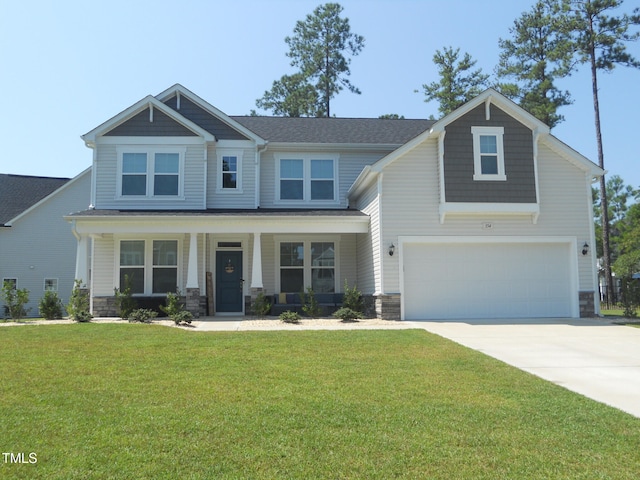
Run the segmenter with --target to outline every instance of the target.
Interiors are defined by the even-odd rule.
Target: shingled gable
[[[173,123],[178,129],[179,135],[186,136],[200,136],[207,142],[216,142],[215,136],[209,132],[152,96],[147,96],[81,137],[90,148],[95,145],[97,137],[106,136],[115,131],[121,135],[128,135],[127,129],[123,127],[128,121],[132,122],[131,131],[140,131],[140,122],[145,122],[150,127],[145,134],[150,136],[154,135],[151,131],[154,117],[159,120],[155,125],[161,127],[160,135],[165,135],[168,124]]]
[[[6,227],[11,226],[12,221],[70,181],[70,178],[58,178],[5,174],[0,174],[0,226]]]
[[[259,145],[264,145],[266,141],[253,131],[226,114],[180,84],[176,84],[156,96],[157,99],[215,136],[217,140],[225,139],[232,140],[252,140]]]

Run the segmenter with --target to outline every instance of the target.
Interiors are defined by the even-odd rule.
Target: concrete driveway
[[[593,399],[618,408],[640,418],[640,328],[616,325],[606,320],[592,319],[519,319],[510,320],[415,321],[415,326],[459,343]]]

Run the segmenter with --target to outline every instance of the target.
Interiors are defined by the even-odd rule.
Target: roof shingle
[[[59,178],[30,176],[7,174],[0,174],[0,226],[4,226],[8,222],[62,186],[70,180],[69,178]]]

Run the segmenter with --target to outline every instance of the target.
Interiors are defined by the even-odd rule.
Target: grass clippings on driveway
[[[591,478],[635,479],[640,471],[640,419],[573,393],[449,341],[420,330],[383,331],[198,333],[147,325],[85,324],[11,328],[1,330],[0,441],[1,452],[37,453],[36,464],[0,462],[0,478],[58,479],[117,478],[233,479],[336,478],[355,479],[424,478],[440,479]]]

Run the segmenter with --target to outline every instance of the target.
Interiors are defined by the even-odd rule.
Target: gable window
[[[502,181],[506,180],[504,164],[503,138],[504,132],[504,127],[472,127],[474,159],[474,180]]]
[[[337,159],[329,157],[303,156],[297,158],[295,157],[276,156],[279,181],[278,185],[277,200],[283,203],[290,203],[294,201],[307,203],[324,202],[336,203],[337,199],[336,186],[336,169]]]
[[[180,197],[182,188],[182,179],[184,148],[160,148],[131,147],[119,149],[119,164],[118,197],[142,197],[151,198]]]
[[[230,151],[223,149],[217,150],[218,160],[217,191],[220,193],[241,193],[242,189],[242,155],[241,151]]]

